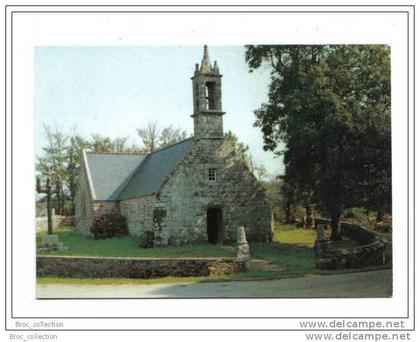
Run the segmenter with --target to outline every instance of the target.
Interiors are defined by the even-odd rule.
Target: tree
[[[233,133],[233,132],[229,131],[224,134],[224,140],[229,143],[232,147],[236,154],[242,162],[248,165],[248,158],[247,154],[249,150],[249,147],[243,143],[239,141],[238,137]]]
[[[265,194],[267,199],[270,204],[273,215],[273,218],[275,222],[281,221],[285,221],[287,217],[287,213],[285,209],[285,203],[286,199],[283,194],[282,188],[283,184],[283,180],[281,178],[277,178],[277,179],[266,181],[263,183],[265,190]]]
[[[237,136],[233,132],[229,131],[224,134],[224,140],[228,142],[232,147],[239,158],[249,169],[254,175],[259,182],[265,180],[268,175],[268,171],[266,169],[263,165],[256,162],[253,157],[251,152],[249,151],[249,147],[242,142],[240,142]]]
[[[52,130],[49,126],[45,125],[44,127],[45,135],[47,139],[47,145],[43,149],[43,157],[39,157],[36,167],[38,172],[41,174],[48,172],[51,185],[54,189],[54,196],[53,201],[57,214],[62,215],[64,212],[64,205],[65,197],[64,180],[66,176],[66,164],[67,160],[66,155],[66,147],[68,140],[68,136],[57,130]]]
[[[98,133],[94,133],[96,134],[92,134],[91,139],[88,144],[88,149],[92,152],[100,153],[109,152],[113,152],[114,146],[112,139],[109,137],[104,136]]]
[[[157,122],[151,122],[145,127],[147,128],[137,129],[137,132],[142,141],[143,147],[146,153],[150,153],[156,150],[158,146],[159,134],[159,130],[157,126]]]
[[[331,218],[333,231],[332,239],[340,239],[340,218],[343,210],[353,206],[375,207],[390,210],[391,204],[390,84],[390,70],[389,47],[361,45],[359,46],[319,45],[317,46],[247,46],[246,59],[251,71],[257,69],[264,63],[269,63],[272,69],[272,80],[269,91],[269,101],[256,110],[256,126],[261,128],[264,139],[264,149],[275,151],[280,141],[284,142],[286,147],[284,152],[285,176],[288,184],[304,194]]]
[[[145,128],[138,128],[137,132],[142,142],[142,150],[146,153],[151,153],[157,149],[166,147],[174,144],[186,139],[187,137],[187,132],[179,128],[175,128],[171,125],[160,130],[158,126],[157,122],[149,122]]]
[[[268,176],[268,172],[264,165],[259,163],[255,161],[251,152],[252,151],[249,151],[246,157],[246,161],[248,166],[250,170],[259,181],[261,181],[265,180]]]
[[[281,192],[284,197],[284,202],[283,207],[285,214],[285,223],[288,224],[294,223],[295,219],[292,210],[292,206],[295,201],[294,196],[295,195],[294,188],[290,186],[284,178],[285,177],[278,177],[282,180],[281,187]]]
[[[53,233],[53,227],[52,210],[51,199],[52,191],[50,181],[50,176],[48,168],[47,168],[43,174],[40,176],[36,176],[36,190],[38,194],[44,193],[46,194],[47,216],[47,231],[48,235],[52,235]],[[41,177],[45,179],[45,187],[42,187],[41,182]]]
[[[118,137],[112,140],[112,152],[117,153],[122,153],[129,152],[129,149],[127,145],[128,137]]]
[[[169,146],[179,142],[186,139],[187,137],[187,132],[184,130],[179,129],[181,128],[174,128],[172,125],[165,128],[160,132],[159,141],[159,147],[161,148]]]

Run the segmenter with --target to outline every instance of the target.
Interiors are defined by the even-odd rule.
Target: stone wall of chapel
[[[93,216],[93,204],[86,172],[83,162],[81,166],[80,172],[78,176],[78,182],[74,206],[75,204],[75,213],[74,218],[75,222],[75,226],[78,231],[84,234],[90,234],[89,230],[90,226]]]
[[[154,195],[120,201],[120,211],[122,215],[126,217],[128,228],[131,235],[139,236],[143,232],[147,230],[153,230],[154,227],[153,222],[153,211],[154,205],[156,201],[154,196]]]
[[[159,202],[164,203],[167,211],[167,221],[170,237],[169,244],[179,244],[207,240],[207,208],[212,207],[221,207],[223,214],[224,242],[236,242],[237,226],[245,226],[247,236],[250,241],[266,241],[271,239],[271,213],[269,205],[265,197],[264,190],[259,185],[256,179],[243,163],[238,159],[230,145],[222,140],[205,140],[195,141],[191,151],[178,165],[158,194]],[[208,168],[216,169],[216,180],[211,182],[208,178]]]
[[[90,229],[93,217],[113,212],[119,212],[119,207],[118,202],[112,201],[99,201],[93,200],[91,195],[86,171],[83,162],[82,164],[80,173],[78,177],[78,185],[75,198],[75,215],[74,217],[76,229],[81,233],[86,235],[90,235]]]

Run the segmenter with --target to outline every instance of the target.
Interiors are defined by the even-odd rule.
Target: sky
[[[35,105],[36,153],[40,154],[45,143],[44,124],[69,134],[74,131],[86,137],[96,133],[114,138],[129,136],[129,142],[141,144],[135,129],[143,128],[150,122],[156,122],[160,128],[172,125],[193,134],[193,120],[190,116],[193,110],[192,89],[191,77],[194,73],[195,63],[201,63],[203,52],[203,46],[157,46],[153,47],[35,47]],[[273,153],[264,151],[262,134],[259,128],[253,127],[255,120],[254,110],[267,100],[268,88],[270,81],[270,69],[266,65],[250,74],[245,59],[245,48],[241,46],[209,46],[210,61],[217,60],[222,77],[222,105],[224,112],[224,132],[231,131],[244,143],[248,145],[255,161],[265,166],[270,176],[275,177],[283,172],[283,165],[280,158],[275,158]]]

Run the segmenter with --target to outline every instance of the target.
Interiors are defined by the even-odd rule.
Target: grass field
[[[299,276],[313,273],[324,274],[353,272],[356,270],[320,271],[315,268],[313,247],[316,237],[316,230],[298,229],[290,225],[284,225],[275,231],[273,242],[269,243],[250,243],[251,261],[250,271],[243,273],[239,273],[227,276],[196,277],[178,278],[173,277],[150,279],[117,279],[113,278],[89,279],[42,277],[37,280],[38,284],[57,284],[62,283],[71,284],[139,284],[222,281],[245,280],[257,280],[278,279],[284,277]],[[137,246],[137,238],[130,236],[101,240],[96,240],[79,234],[67,227],[54,230],[61,240],[70,249],[65,252],[56,252],[51,255],[105,256],[112,257],[144,257],[167,258],[190,257],[231,257],[235,255],[233,249],[225,248],[209,243],[175,247],[142,249]],[[41,233],[36,236],[39,243],[45,233]],[[378,267],[373,267],[365,270],[378,269]]]
[[[82,256],[115,257],[164,258],[201,257],[229,257],[234,255],[233,251],[225,249],[213,244],[207,243],[175,247],[157,248],[138,248],[138,238],[133,236],[126,236],[99,240],[95,240],[88,236],[82,235],[78,233],[69,227],[55,229],[54,234],[58,235],[60,242],[63,242],[64,246],[68,247],[68,251],[49,253],[43,252],[38,255],[59,255]],[[42,237],[47,233],[39,233],[37,236],[37,243],[42,241]]]
[[[250,272],[223,276],[176,278],[172,277],[153,279],[69,279],[49,277],[38,278],[38,284],[54,283],[85,284],[98,284],[135,284],[192,282],[243,280],[274,279],[281,277],[316,271],[313,256],[312,248],[315,238],[315,231],[297,229],[292,226],[283,226],[282,229],[276,230],[273,243],[254,243],[250,244],[251,257],[255,263],[251,263]],[[116,238],[100,240],[94,240],[90,237],[79,234],[69,227],[58,228],[54,232],[69,250],[64,252],[44,253],[38,255],[104,256],[109,257],[144,257],[167,258],[190,257],[234,257],[234,250],[207,243],[202,244],[174,247],[144,249],[137,246],[137,237],[127,236]],[[37,242],[40,242],[45,233],[37,233]]]

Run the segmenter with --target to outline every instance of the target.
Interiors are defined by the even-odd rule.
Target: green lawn
[[[250,272],[223,276],[176,278],[172,277],[153,279],[69,279],[50,277],[37,278],[39,284],[65,283],[72,284],[140,284],[163,283],[219,281],[246,280],[272,279],[316,271],[314,263],[312,247],[315,239],[315,232],[301,229],[297,229],[292,226],[285,226],[276,231],[273,243],[250,243],[250,249],[252,258],[255,263],[251,263]],[[65,252],[41,253],[39,255],[62,255],[124,257],[155,257],[159,258],[194,257],[231,257],[235,255],[233,249],[222,248],[209,243],[175,247],[142,249],[137,246],[137,238],[130,236],[100,240],[96,240],[79,234],[69,227],[56,229],[55,233],[69,250]],[[38,233],[36,242],[40,242],[42,237],[46,233]]]
[[[68,227],[55,229],[54,234],[58,235],[60,240],[65,246],[69,248],[68,251],[50,253],[42,252],[38,255],[59,255],[82,256],[115,257],[163,258],[214,257],[230,257],[234,255],[233,251],[208,243],[190,245],[184,246],[160,248],[156,247],[147,249],[138,247],[138,237],[128,236],[99,240],[95,240],[91,237],[80,234]],[[37,243],[41,242],[42,238],[46,233],[37,233]]]
[[[316,230],[298,229],[288,224],[277,228],[272,243],[250,243],[250,250],[252,259],[249,272],[225,276],[197,277],[178,278],[172,277],[150,279],[117,279],[113,278],[89,279],[78,279],[47,277],[38,278],[38,284],[55,284],[59,283],[74,284],[142,284],[191,282],[203,282],[245,280],[257,280],[276,279],[284,277],[299,276],[316,273],[320,274],[343,273],[358,271],[349,269],[329,271],[320,271],[315,268],[313,245],[316,238]],[[130,236],[101,240],[97,240],[78,234],[70,228],[62,228],[54,230],[61,240],[70,250],[66,252],[56,253],[52,255],[106,256],[111,257],[155,257],[160,258],[195,257],[229,257],[234,256],[233,249],[223,248],[209,243],[175,247],[142,249],[137,246],[137,238]],[[37,234],[37,241],[40,241],[43,234]],[[378,267],[373,267],[365,270],[378,269]]]
[[[252,258],[265,260],[270,264],[276,264],[284,266],[285,270],[275,272],[279,275],[284,274],[298,274],[312,272],[316,271],[315,267],[313,247],[316,238],[316,234],[315,230],[299,229],[291,225],[284,225],[279,227],[281,229],[276,229],[272,243],[256,243],[250,244]]]
[[[314,243],[316,239],[316,231],[313,229],[298,229],[292,225],[282,225],[280,229],[276,229],[274,235],[274,241],[280,242],[286,244],[291,244],[299,246],[306,246],[313,247]]]

